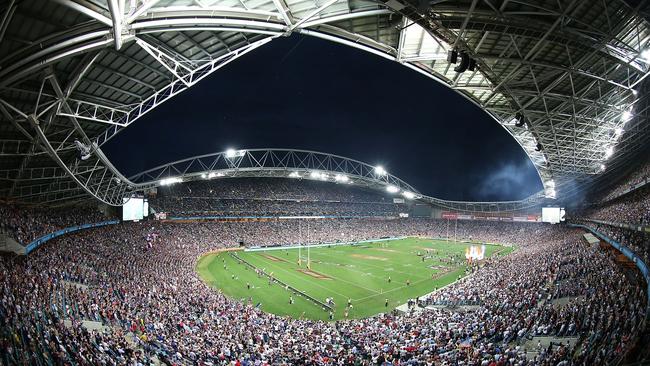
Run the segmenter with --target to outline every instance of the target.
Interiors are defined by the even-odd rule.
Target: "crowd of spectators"
[[[639,256],[646,264],[650,264],[650,233],[633,230],[602,224],[596,224],[585,222],[589,226],[593,227],[600,232],[612,239],[613,239],[629,248]]]
[[[347,364],[412,365],[602,365],[620,359],[636,340],[643,323],[645,294],[636,279],[624,275],[607,253],[582,242],[579,231],[541,224],[490,222],[457,222],[426,219],[350,219],[346,220],[309,220],[309,235],[298,236],[308,224],[304,221],[177,223],[148,222],[128,223],[83,231],[50,241],[27,257],[0,260],[0,352],[4,365],[148,365],[159,361],[171,365],[343,365]],[[293,319],[265,313],[251,304],[230,299],[202,282],[194,270],[198,256],[208,251],[237,246],[241,240],[252,245],[267,245],[363,239],[405,235],[446,236],[484,241],[510,242],[517,245],[516,251],[502,259],[489,259],[469,277],[432,295],[432,300],[474,298],[481,304],[476,311],[460,312],[443,308],[400,314],[389,312],[368,318],[330,322]],[[579,342],[536,349],[532,356],[523,344],[533,335],[576,336]],[[573,281],[581,285],[559,294],[554,287],[561,281]],[[91,331],[81,325],[82,320],[100,322],[106,329]],[[554,297],[571,295],[567,304],[553,304]]]
[[[607,192],[601,200],[601,202],[605,202],[614,199],[618,197],[642,183],[650,181],[650,161],[647,161],[629,174],[621,179],[621,183],[617,184],[614,188]]]
[[[106,216],[97,210],[97,207],[88,206],[59,208],[21,207],[0,203],[0,233],[4,233],[19,243],[26,245],[32,241],[42,236],[64,228],[81,224],[98,222],[106,220]]]
[[[643,165],[629,176],[623,179],[623,183],[617,185],[607,194],[609,198],[591,206],[575,210],[571,214],[570,221],[583,224],[593,228],[624,245],[636,253],[646,264],[650,264],[650,234],[642,228],[650,225],[650,186],[644,186],[622,196],[619,194],[647,179],[650,171],[650,162]]]
[[[196,181],[159,188],[157,194],[149,199],[150,205],[158,212],[165,212],[173,216],[264,216],[309,215],[362,216],[397,216],[403,207],[393,202],[393,196],[343,183],[339,184],[310,180],[279,178],[231,178],[206,181]]]
[[[487,341],[508,344],[529,336],[581,337],[580,345],[543,349],[541,354],[555,365],[565,360],[575,364],[614,364],[630,340],[627,335],[640,331],[637,324],[643,320],[643,289],[627,279],[625,274],[613,262],[613,258],[596,246],[588,246],[578,239],[579,231],[557,230],[545,242],[528,247],[520,253],[501,259],[489,259],[477,275],[457,282],[427,299],[427,303],[481,304],[481,310],[470,314],[474,316],[473,322],[468,323],[479,331],[487,331],[492,337],[483,342],[479,347],[489,347]],[[635,283],[644,283],[638,277]],[[631,303],[627,302],[628,296],[633,299]]]
[[[650,186],[636,190],[629,194],[614,200],[606,202],[596,206],[584,210],[578,215],[581,217],[619,223],[623,223],[638,226],[650,226]]]

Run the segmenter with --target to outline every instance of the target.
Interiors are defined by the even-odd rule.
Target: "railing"
[[[36,239],[27,245],[25,249],[25,254],[29,254],[29,253],[37,248],[44,243],[59,236],[74,232],[91,228],[100,227],[110,225],[118,224],[120,220],[113,220],[109,221],[105,221],[96,223],[85,224],[77,226],[70,227],[42,236]]]
[[[647,297],[648,297],[646,309],[646,319],[650,321],[650,274],[646,264],[639,256],[626,246],[610,238],[596,230],[588,226],[579,224],[567,224],[571,227],[575,227],[582,228],[589,231],[615,248],[635,264],[645,279],[647,288]]]
[[[397,218],[397,216],[381,216],[359,215],[349,216],[327,215],[279,215],[271,216],[273,215],[251,216],[239,216],[227,215],[229,216],[218,215],[212,216],[209,215],[205,216],[170,216],[165,220],[175,221],[179,221],[222,220],[278,220],[301,219],[355,219],[378,218],[386,219]]]
[[[644,232],[650,233],[650,226],[646,225],[636,225],[624,223],[613,222],[604,220],[600,220],[587,218],[579,218],[582,220],[600,224],[608,225],[609,226],[623,228],[635,231]]]

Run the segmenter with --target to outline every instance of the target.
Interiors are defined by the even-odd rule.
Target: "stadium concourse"
[[[618,254],[604,245],[590,245],[582,238],[584,230],[561,225],[491,221],[454,220],[455,238],[515,245],[517,250],[505,257],[487,259],[472,267],[472,274],[429,295],[405,313],[390,311],[369,318],[331,322],[286,318],[264,312],[246,299],[232,299],[203,283],[195,271],[197,259],[206,252],[240,246],[240,242],[261,246],[298,244],[300,220],[231,220],[196,221],[150,220],[133,223],[126,222],[64,235],[43,244],[28,256],[4,256],[0,264],[1,362],[6,365],[227,365],[345,365],[593,365],[616,364],[647,357],[646,309],[647,303],[646,283],[636,269],[621,262]],[[332,184],[284,179],[234,179],[184,184],[162,188],[150,200],[153,208],[179,214],[259,215],[301,213],[300,207],[277,202],[305,201],[313,212],[337,216],[354,213],[357,218],[311,219],[310,243],[332,242],[342,236],[351,241],[396,236],[447,237],[450,220],[395,216],[409,207],[387,201],[384,194]],[[1,228],[11,237],[23,243],[56,229],[111,218],[88,206],[50,210],[2,205]],[[589,215],[613,215],[634,224],[646,219],[647,210],[631,210],[628,217],[614,214],[648,197],[629,191],[626,196],[604,201],[600,207],[585,209],[581,222],[596,227]],[[599,223],[599,229],[647,258],[647,236],[630,241],[632,231]]]

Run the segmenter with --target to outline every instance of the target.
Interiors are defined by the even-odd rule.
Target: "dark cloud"
[[[523,160],[518,162],[498,162],[494,168],[482,178],[481,184],[477,187],[477,195],[489,201],[502,199],[504,197],[509,197],[512,199],[518,199],[525,198],[521,193],[526,192],[527,188],[530,184],[530,178],[527,173],[534,168],[530,161]]]

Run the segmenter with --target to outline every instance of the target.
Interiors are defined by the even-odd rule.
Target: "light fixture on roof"
[[[600,164],[600,169],[601,171],[605,171],[606,169],[606,165],[602,164]]]
[[[631,90],[633,95],[635,96],[638,95],[638,91],[634,89]]]
[[[650,49],[647,49],[641,52],[641,58],[647,62],[650,62]]]
[[[294,171],[289,174],[290,179],[291,178],[301,178],[301,176],[299,172],[295,171]]]
[[[316,171],[312,171],[310,174],[310,178],[313,179],[326,180],[329,178],[327,174],[323,172]]]
[[[629,121],[632,117],[632,113],[631,110],[625,110],[621,115],[621,120],[625,122]]]
[[[387,171],[381,166],[376,166],[374,169],[375,174],[382,176],[387,174]]]
[[[514,125],[516,127],[524,127],[525,123],[525,118],[523,114],[524,113],[518,112],[513,118],[511,121]]]
[[[160,185],[162,186],[166,186],[182,182],[182,178],[176,177],[169,177],[171,178],[167,178],[160,180]]]
[[[208,173],[202,173],[201,176],[204,179],[211,179],[217,177],[223,177],[225,174],[221,172],[210,172]]]
[[[403,191],[402,194],[405,198],[409,199],[413,199],[415,198],[415,194],[411,192],[407,191]]]
[[[226,158],[233,159],[233,158],[242,157],[245,155],[246,151],[247,150],[237,150],[230,148],[231,149],[227,149],[225,153]]]
[[[609,145],[605,151],[605,159],[607,159],[611,157],[613,155],[614,151],[614,147]]]
[[[393,185],[390,185],[386,186],[386,191],[390,193],[395,193],[399,192],[399,188]]]
[[[345,175],[341,174],[337,174],[335,177],[335,180],[338,182],[347,182],[349,179],[349,177]]]
[[[545,190],[545,197],[547,198],[551,198],[555,199],[556,197],[556,193],[555,189],[550,188]]]
[[[556,198],[556,185],[553,179],[547,180],[544,184],[545,197],[550,198]]]

